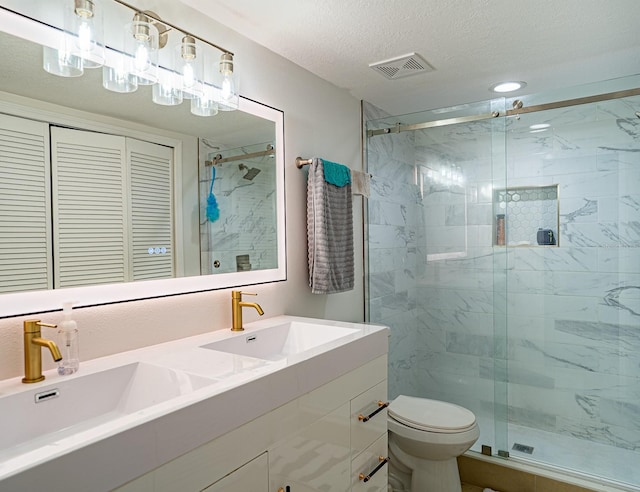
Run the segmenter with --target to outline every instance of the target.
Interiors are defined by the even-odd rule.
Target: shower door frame
[[[500,118],[506,121],[508,117],[516,117],[525,114],[578,106],[640,95],[640,87],[592,95],[527,106],[519,99],[512,99],[512,109],[508,109],[481,114],[444,119],[404,125],[398,123],[394,126],[372,130],[364,130],[365,141],[369,138],[380,135],[387,135],[472,122]],[[496,431],[495,443],[497,450],[483,449],[483,454],[490,454],[509,459],[507,430],[508,420],[508,397],[507,392],[508,376],[503,383],[494,379],[494,404],[500,402],[504,403],[504,414],[497,417],[496,427],[502,427],[502,432]],[[504,312],[505,321],[507,316],[505,295],[505,305],[501,308],[500,313]],[[501,101],[506,105],[507,98],[503,97],[492,101]],[[368,303],[365,303],[365,311],[369,320]],[[504,370],[508,371],[508,361],[505,357],[505,365]],[[494,319],[494,335],[498,335],[496,325]],[[494,267],[494,275],[501,275],[507,272],[496,272]],[[505,138],[504,148],[505,158],[507,143]],[[362,154],[367,154],[364,145]],[[636,116],[640,119],[640,112],[636,112]],[[506,320],[504,330],[508,331]],[[494,420],[497,414],[494,410]],[[506,185],[506,172],[504,178]]]

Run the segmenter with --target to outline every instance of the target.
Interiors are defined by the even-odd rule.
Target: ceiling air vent
[[[369,64],[369,67],[391,80],[419,74],[433,71],[434,69],[426,60],[416,53],[412,53],[402,56],[374,63]]]

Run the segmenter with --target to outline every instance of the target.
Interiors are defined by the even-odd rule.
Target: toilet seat
[[[467,409],[452,403],[400,395],[388,406],[388,413],[389,417],[406,426],[422,431],[440,433],[457,433],[464,432],[472,428],[476,423],[475,415]]]

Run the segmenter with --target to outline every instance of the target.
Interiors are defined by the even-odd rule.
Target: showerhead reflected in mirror
[[[240,164],[239,167],[240,170],[245,172],[244,176],[243,174],[243,179],[245,179],[251,181],[262,171],[258,168],[251,168],[247,167],[245,164]]]

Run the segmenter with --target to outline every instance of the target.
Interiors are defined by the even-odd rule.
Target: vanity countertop
[[[246,324],[243,332],[221,330],[84,362],[77,374],[60,377],[55,370],[46,371],[44,382],[26,385],[16,378],[0,382],[0,411],[10,435],[4,446],[0,442],[0,491],[7,485],[14,490],[37,490],[37,486],[70,466],[80,474],[72,477],[76,487],[85,466],[93,472],[96,460],[100,461],[100,483],[112,483],[114,487],[145,473],[262,415],[386,353],[388,349],[388,328],[379,325],[343,322],[288,316],[278,316]],[[99,404],[110,392],[117,402],[114,408],[98,415],[84,415],[85,409]],[[282,327],[295,327],[303,336],[292,330],[283,349],[277,337],[284,337]],[[35,422],[39,422],[43,429],[27,439],[22,434]],[[79,399],[73,410],[62,415],[71,398]],[[123,378],[122,387],[114,388],[117,378]],[[245,351],[258,356],[237,355]],[[43,402],[35,403],[36,398],[45,398]],[[11,429],[16,442],[11,444]]]

